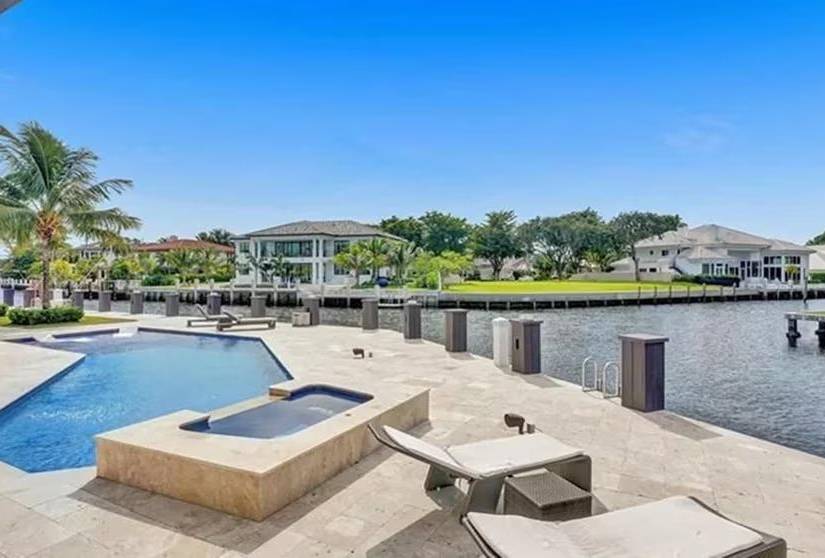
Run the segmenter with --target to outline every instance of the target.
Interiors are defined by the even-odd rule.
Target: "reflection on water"
[[[469,349],[476,354],[492,357],[491,320],[498,316],[513,318],[524,316],[543,320],[542,333],[543,371],[548,374],[579,383],[581,361],[591,355],[602,365],[609,360],[617,361],[619,356],[618,334],[640,332],[667,335],[670,339],[667,349],[666,405],[669,410],[725,427],[825,456],[825,355],[818,349],[813,322],[800,322],[802,336],[797,349],[787,348],[783,312],[803,309],[802,301],[750,302],[573,309],[532,312],[469,312]],[[435,342],[443,342],[443,311],[426,310],[422,312],[424,337]],[[360,310],[323,308],[323,323],[360,326]],[[381,310],[380,317],[381,328],[401,330],[401,311]],[[269,308],[268,312],[285,320],[289,318],[290,308]],[[825,310],[825,299],[809,303],[809,309]],[[161,306],[147,303],[147,312],[162,312]]]

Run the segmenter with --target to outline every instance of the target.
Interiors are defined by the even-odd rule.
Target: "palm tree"
[[[50,268],[56,249],[73,234],[107,244],[115,242],[124,230],[140,227],[141,221],[117,208],[100,209],[99,206],[132,186],[132,182],[124,179],[110,179],[98,182],[94,173],[98,158],[91,150],[70,148],[50,132],[36,123],[22,124],[17,135],[0,125],[0,159],[5,167],[6,174],[0,177],[0,236],[11,237],[18,242],[31,241],[38,250],[42,271],[42,304],[48,309],[50,300]]]
[[[199,254],[194,250],[178,249],[164,253],[162,257],[163,265],[168,272],[175,273],[180,276],[180,279],[184,282],[194,278],[197,274],[200,263]]]
[[[396,281],[403,285],[406,280],[408,270],[414,259],[420,254],[421,250],[413,242],[396,242],[391,245],[391,249],[388,258],[388,263],[393,267]]]
[[[390,254],[391,246],[385,239],[375,237],[368,241],[363,241],[359,243],[367,253],[370,259],[371,275],[373,281],[377,279],[380,268],[386,265]]]
[[[334,256],[334,264],[345,269],[352,271],[355,277],[356,286],[360,279],[361,271],[370,267],[372,263],[372,257],[370,253],[366,248],[365,243],[360,242],[352,245],[346,250],[340,252]]]

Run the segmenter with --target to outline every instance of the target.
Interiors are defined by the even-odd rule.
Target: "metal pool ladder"
[[[596,391],[600,391],[604,399],[619,397],[621,394],[621,370],[617,363],[610,361],[606,362],[600,371],[594,357],[589,356],[582,361],[581,374],[581,387],[583,392]],[[608,379],[611,371],[615,378],[615,389],[608,391]],[[594,382],[587,383],[591,374]]]

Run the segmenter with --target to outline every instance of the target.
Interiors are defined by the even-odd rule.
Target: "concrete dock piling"
[[[266,305],[267,295],[252,295],[250,299],[251,317],[264,317],[266,314]]]
[[[378,329],[378,299],[372,298],[364,298],[362,301],[362,329],[366,331],[373,331]]]
[[[320,298],[314,295],[309,295],[302,298],[302,303],[306,310],[310,316],[310,326],[315,326],[320,325]]]
[[[111,311],[112,293],[111,291],[98,291],[98,312],[107,312]]]
[[[512,371],[527,374],[541,373],[541,321],[529,319],[515,319],[511,321],[511,365]]]
[[[207,313],[211,315],[217,315],[221,314],[221,309],[222,297],[220,293],[214,292],[210,292],[207,296]]]
[[[665,409],[665,344],[669,339],[663,336],[644,334],[619,335],[621,342],[621,388],[622,406],[645,412],[650,412]]]
[[[130,314],[142,314],[144,311],[144,293],[140,291],[132,291],[130,298]]]
[[[449,352],[466,352],[468,347],[467,340],[467,310],[463,309],[449,309],[445,311],[445,349]]]
[[[165,298],[165,315],[168,317],[174,317],[179,316],[180,312],[180,297],[179,293],[175,292],[173,293],[167,293],[164,298]]]
[[[403,333],[404,339],[412,340],[417,339],[421,339],[422,335],[421,318],[421,306],[416,300],[409,300],[404,304],[403,311]]]

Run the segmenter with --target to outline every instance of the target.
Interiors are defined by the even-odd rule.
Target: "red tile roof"
[[[144,243],[134,246],[134,251],[139,252],[166,252],[176,250],[212,250],[229,254],[235,252],[233,247],[206,241],[191,239],[176,239],[170,239],[164,242],[152,243]]]

